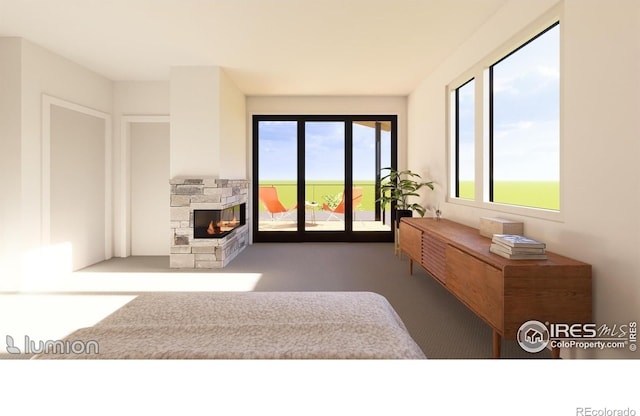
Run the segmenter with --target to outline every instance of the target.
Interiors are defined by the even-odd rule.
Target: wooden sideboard
[[[422,267],[451,293],[493,329],[493,356],[499,358],[502,338],[514,340],[520,327],[524,322],[531,320],[553,323],[592,323],[592,292],[591,265],[549,252],[546,260],[510,260],[489,252],[491,240],[480,235],[477,229],[443,219],[437,220],[430,218],[402,218],[400,225],[400,253],[405,252],[409,258],[409,272],[413,274],[413,261]],[[551,352],[554,358],[559,357],[559,349],[555,348]]]

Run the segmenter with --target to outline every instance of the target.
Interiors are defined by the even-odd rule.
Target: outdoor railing
[[[324,203],[328,203],[330,199],[340,201],[344,188],[344,183],[337,181],[307,181],[305,185],[305,200],[311,202],[317,202],[320,206]],[[297,198],[297,183],[294,181],[261,181],[259,186],[275,186],[277,189],[278,197],[284,206],[288,208],[295,205]],[[353,187],[363,188],[363,197],[358,206],[353,209],[360,211],[375,211],[375,181],[361,181],[353,180]],[[263,211],[264,207],[260,204],[260,210]]]

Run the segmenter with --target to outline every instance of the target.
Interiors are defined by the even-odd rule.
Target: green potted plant
[[[418,203],[409,203],[409,197],[416,197],[420,196],[417,191],[424,187],[434,189],[433,181],[423,182],[420,175],[409,170],[405,170],[399,171],[389,167],[381,169],[389,172],[381,178],[379,189],[380,193],[380,197],[377,201],[384,207],[395,202],[396,213],[392,218],[396,223],[396,227],[401,217],[412,217],[415,210],[422,218],[428,209]]]

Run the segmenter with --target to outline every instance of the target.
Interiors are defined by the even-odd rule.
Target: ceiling
[[[246,95],[406,95],[445,58],[467,39],[508,0],[173,0],[0,0],[0,36],[22,37],[115,81],[138,81],[169,80],[171,66],[220,66]]]

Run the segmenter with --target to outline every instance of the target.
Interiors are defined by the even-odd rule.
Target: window
[[[253,211],[254,241],[392,241],[393,237],[389,212],[378,201],[382,167],[396,166],[397,152],[397,115],[253,115],[254,154]]]
[[[460,80],[449,87],[450,110],[449,115],[450,120],[451,178],[450,197],[458,203],[514,212],[532,208],[549,212],[560,211],[560,25],[556,22],[507,54],[496,55],[472,68]]]
[[[475,80],[471,79],[470,81],[455,89],[455,95],[454,99],[455,105],[455,151],[456,155],[455,190],[455,196],[461,198],[474,199],[475,191],[475,102]]]
[[[559,206],[559,52],[559,25],[556,24],[517,50],[493,65],[489,68],[490,104],[490,201],[508,204],[558,210]]]

